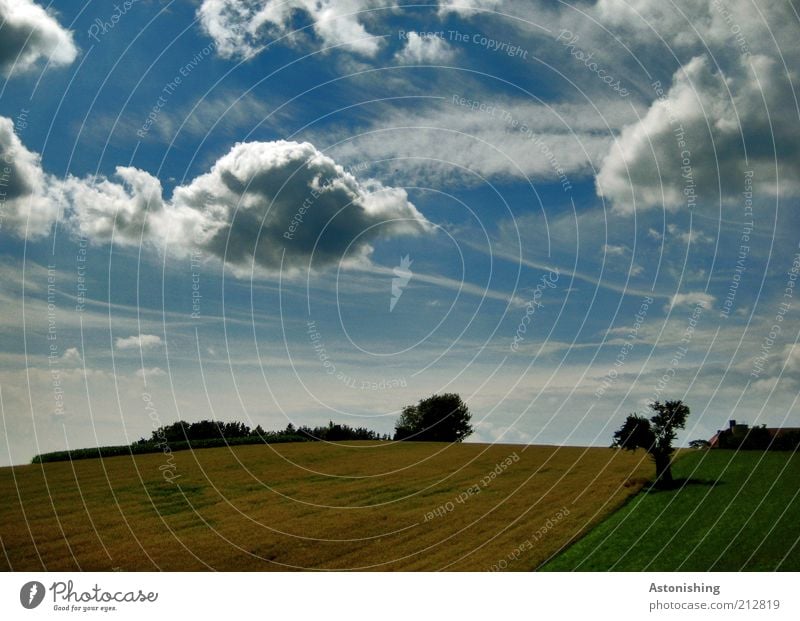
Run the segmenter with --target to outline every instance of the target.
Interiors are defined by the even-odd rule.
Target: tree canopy
[[[425,441],[460,442],[474,431],[470,423],[471,415],[467,406],[457,393],[445,393],[420,400],[416,405],[409,405],[403,408],[402,413],[395,426],[395,440]]]
[[[671,470],[671,455],[674,450],[672,444],[677,434],[677,429],[683,429],[691,410],[682,401],[678,401],[652,402],[649,407],[654,413],[649,419],[635,413],[628,415],[622,426],[614,433],[612,446],[629,450],[635,450],[639,448],[646,450],[655,463],[656,471],[656,479],[655,483],[656,487],[668,488],[673,485]]]

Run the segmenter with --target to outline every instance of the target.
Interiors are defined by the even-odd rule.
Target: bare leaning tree
[[[672,488],[674,483],[671,471],[671,456],[674,451],[672,444],[677,434],[677,429],[683,429],[691,410],[681,400],[663,402],[655,401],[648,406],[655,413],[649,419],[636,413],[628,415],[624,424],[614,433],[612,446],[628,450],[645,449],[653,460],[656,468],[655,486],[662,489]]]

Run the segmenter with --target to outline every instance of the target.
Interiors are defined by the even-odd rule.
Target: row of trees
[[[179,421],[153,430],[150,438],[142,438],[134,444],[148,444],[152,443],[215,440],[230,440],[246,438],[262,438],[266,440],[303,441],[390,440],[390,436],[362,427],[355,428],[345,424],[338,424],[330,421],[328,425],[313,427],[305,426],[296,427],[290,422],[285,429],[278,431],[266,431],[259,425],[252,429],[242,422],[226,422],[210,420],[203,420],[196,422]]]
[[[192,423],[181,421],[160,427],[152,432],[151,439],[144,438],[133,444],[214,440],[225,439],[260,438],[265,441],[335,441],[358,440],[389,440],[390,436],[362,427],[354,428],[348,425],[329,422],[327,426],[294,426],[290,422],[284,430],[265,432],[260,425],[252,429],[244,423],[203,420]],[[613,435],[612,447],[628,450],[644,449],[654,462],[656,474],[654,486],[667,489],[674,485],[671,467],[673,444],[679,430],[684,428],[691,410],[681,400],[664,402],[656,401],[649,405],[652,414],[649,418],[635,413],[629,414],[622,425]],[[395,425],[394,441],[406,441],[461,442],[474,431],[469,409],[457,393],[443,393],[422,399],[415,405],[406,405]],[[737,447],[722,447],[745,449],[781,449],[785,443],[788,449],[794,449],[799,441],[796,434],[774,439],[766,429],[757,427],[750,430],[744,439],[739,439]],[[694,441],[691,446],[707,446],[707,442]]]
[[[288,439],[334,441],[357,440],[392,440],[388,434],[382,434],[370,429],[329,422],[327,426],[304,426],[296,427],[290,422],[285,429],[278,431],[266,431],[259,425],[252,429],[244,423],[204,420],[189,423],[183,420],[154,429],[150,438],[141,438],[136,444],[226,439],[230,440],[255,437]],[[470,423],[471,413],[458,394],[446,393],[420,400],[417,404],[404,407],[395,427],[394,440],[460,442],[474,431]]]
[[[331,422],[326,426],[310,427],[306,426],[296,427],[291,423],[282,431],[265,432],[260,425],[253,429],[242,423],[204,420],[193,423],[181,421],[155,429],[150,439],[140,439],[140,444],[164,441],[171,442],[258,437],[268,440],[298,441],[389,440],[390,436],[362,427],[356,428]],[[684,428],[691,410],[681,400],[664,402],[656,401],[649,405],[652,414],[649,418],[635,413],[628,415],[624,423],[613,435],[612,447],[628,450],[644,449],[654,462],[656,473],[655,486],[662,488],[672,487],[674,483],[671,468],[673,445],[678,430]],[[415,405],[404,406],[395,426],[394,441],[460,442],[473,433],[470,410],[457,393],[443,393],[422,399]],[[766,430],[754,427],[748,437],[746,448],[769,447],[772,440]]]

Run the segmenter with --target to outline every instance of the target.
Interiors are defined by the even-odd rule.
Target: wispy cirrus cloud
[[[120,337],[116,338],[115,343],[116,348],[120,350],[135,349],[151,349],[162,346],[163,342],[160,336],[149,334],[140,334],[127,337]]]

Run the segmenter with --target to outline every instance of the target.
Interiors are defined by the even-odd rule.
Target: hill
[[[544,571],[584,571],[603,570],[626,571],[744,571],[800,570],[800,486],[800,455],[789,452],[739,452],[724,450],[705,450],[684,453],[673,466],[675,477],[683,479],[683,487],[669,491],[650,491],[641,493],[574,545],[545,565]]]
[[[624,503],[651,473],[652,467],[642,456],[601,448],[466,444],[359,442],[336,444],[310,443],[241,446],[176,452],[170,455],[172,484],[162,476],[166,455],[152,454],[38,464],[0,469],[0,542],[6,553],[0,557],[0,568],[7,570],[284,570],[292,568],[410,570],[530,570]]]

